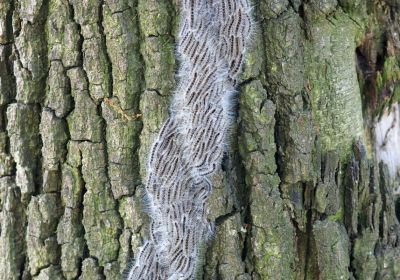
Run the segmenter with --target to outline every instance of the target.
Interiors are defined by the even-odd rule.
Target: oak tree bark
[[[237,116],[221,171],[214,177],[215,187],[208,208],[209,218],[216,221],[217,233],[205,250],[201,279],[400,279],[400,214],[399,179],[394,167],[378,162],[375,132],[376,122],[398,104],[400,97],[400,2],[396,0],[253,0],[257,28],[238,91]],[[142,210],[142,185],[145,179],[148,152],[154,137],[166,117],[176,81],[174,74],[178,64],[174,52],[175,35],[179,19],[178,0],[0,0],[0,280],[33,279],[119,279],[146,236],[147,217]]]

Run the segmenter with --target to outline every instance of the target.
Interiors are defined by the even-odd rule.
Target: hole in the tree
[[[370,73],[372,72],[371,69],[370,65],[369,65],[367,57],[365,56],[361,49],[361,47],[357,47],[356,49],[357,65],[359,69],[363,74],[363,75],[367,76],[370,71]]]
[[[359,83],[360,83],[363,101],[363,105],[367,108],[372,108],[373,110],[376,106],[376,73],[375,68],[376,66],[371,60],[368,53],[365,53],[364,44],[356,48],[356,52],[358,75]]]

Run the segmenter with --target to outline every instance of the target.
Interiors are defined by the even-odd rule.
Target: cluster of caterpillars
[[[221,164],[222,155],[225,149],[226,137],[232,117],[232,99],[241,69],[244,55],[252,32],[251,5],[247,0],[181,0],[181,22],[178,36],[177,53],[181,63],[178,74],[180,81],[171,106],[170,115],[162,127],[150,152],[146,188],[146,205],[151,221],[149,228],[150,237],[141,248],[135,262],[127,274],[127,280],[176,280],[193,279],[199,262],[199,249],[214,232],[214,224],[206,219],[205,205],[212,188],[210,177]]]

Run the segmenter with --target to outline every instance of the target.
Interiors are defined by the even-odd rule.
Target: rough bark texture
[[[217,222],[217,231],[214,239],[204,251],[202,279],[400,279],[400,198],[393,193],[400,183],[389,176],[388,168],[375,159],[373,128],[375,117],[400,99],[400,49],[399,34],[400,2],[396,0],[261,0],[254,2],[254,14],[258,27],[246,64],[238,97],[237,122],[231,134],[231,145],[226,154],[221,172],[214,177],[216,187],[208,203],[209,217]],[[142,188],[149,149],[155,135],[168,114],[170,98],[175,85],[174,72],[176,68],[174,45],[178,15],[177,2],[172,0],[0,0],[0,280],[29,279],[118,279],[145,237],[147,220],[141,209]]]

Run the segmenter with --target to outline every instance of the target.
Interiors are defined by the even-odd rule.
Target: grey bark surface
[[[257,30],[248,54],[238,93],[237,116],[221,170],[213,179],[215,188],[208,203],[208,216],[218,224],[215,236],[204,250],[204,262],[198,279],[400,279],[400,197],[394,193],[400,182],[389,176],[388,168],[374,158],[373,120],[393,103],[400,101],[400,1],[344,0],[262,0],[253,1]],[[177,68],[174,45],[179,15],[175,0],[0,0],[0,280],[59,279],[119,279],[147,235],[148,218],[142,212],[142,195],[149,150],[155,136],[168,115],[168,109],[176,82],[174,75]]]

